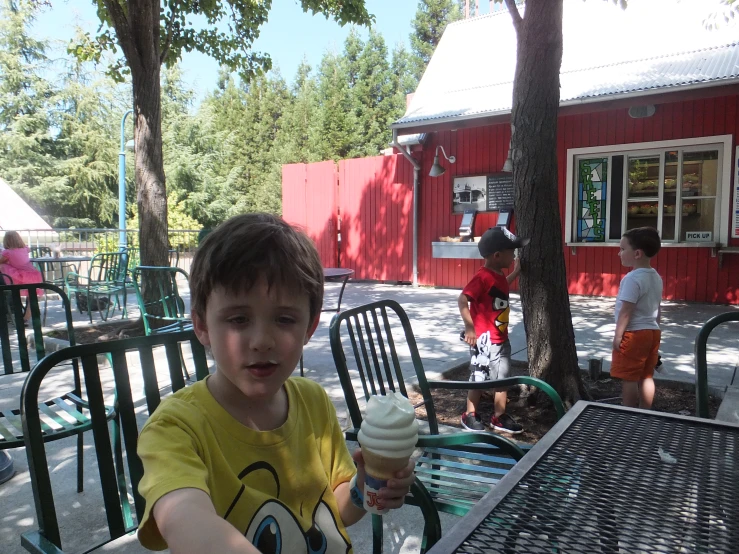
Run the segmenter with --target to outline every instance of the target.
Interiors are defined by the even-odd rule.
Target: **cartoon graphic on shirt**
[[[490,347],[491,343],[490,338],[490,332],[486,330],[486,332],[478,336],[471,358],[471,365],[486,368],[490,365]],[[480,377],[476,375],[475,381],[482,381],[487,380],[487,375],[481,373]]]
[[[509,322],[510,309],[509,304],[509,296],[507,292],[504,292],[494,286],[489,290],[488,294],[492,299],[492,306],[495,317],[495,322],[498,329],[501,333],[506,333]]]
[[[243,470],[238,477],[241,481],[249,474],[258,470],[266,470],[273,476],[277,490],[276,499],[269,499],[260,506],[251,520],[243,536],[263,554],[347,554],[350,550],[350,546],[339,530],[339,526],[333,513],[323,498],[328,491],[328,487],[324,490],[316,505],[312,509],[312,526],[305,531],[289,506],[279,500],[280,492],[280,484],[279,477],[273,467],[265,461],[252,464]],[[224,519],[228,520],[228,516],[237,504],[246,487],[243,483]],[[305,506],[301,505],[301,514]]]

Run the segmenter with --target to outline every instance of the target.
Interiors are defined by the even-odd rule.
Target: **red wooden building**
[[[629,228],[651,224],[660,230],[664,247],[653,262],[665,281],[665,299],[739,304],[739,141],[739,47],[736,27],[707,31],[702,13],[709,13],[711,1],[671,3],[668,11],[663,0],[634,2],[624,11],[610,3],[566,0],[558,141],[559,165],[559,205],[565,240],[565,255],[570,293],[614,296],[624,271],[617,256],[620,235]],[[457,237],[463,209],[478,209],[472,235],[478,236],[498,221],[499,209],[508,199],[500,178],[508,154],[513,73],[515,68],[515,37],[509,14],[502,12],[457,22],[448,27],[404,116],[392,126],[398,154],[323,166],[330,179],[308,178],[315,166],[286,166],[283,172],[283,214],[286,219],[303,224],[316,239],[337,245],[337,226],[341,224],[341,249],[327,253],[323,263],[354,268],[360,278],[462,288],[481,264],[473,244],[441,242],[440,238]],[[429,177],[436,153],[445,172],[438,177]],[[312,211],[306,198],[329,198]],[[437,147],[457,159],[451,164]]]

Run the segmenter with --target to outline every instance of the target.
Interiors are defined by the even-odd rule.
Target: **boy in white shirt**
[[[633,268],[621,281],[615,307],[616,330],[613,345],[611,376],[622,380],[622,405],[649,409],[652,405],[655,389],[653,374],[658,361],[658,352],[661,336],[659,324],[663,282],[656,270],[651,267],[651,260],[661,248],[660,238],[656,229],[649,227],[630,229],[621,238],[619,255],[622,265]]]

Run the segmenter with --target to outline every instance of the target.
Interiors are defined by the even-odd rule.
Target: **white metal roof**
[[[563,60],[560,75],[562,105],[605,100],[624,95],[640,95],[684,87],[715,86],[739,81],[739,26],[727,23],[714,30],[707,29],[705,23],[708,16],[721,8],[717,0],[630,0],[626,11],[605,0],[565,0],[563,29],[564,33]],[[500,11],[492,14],[460,21],[448,26],[404,115],[393,127],[406,128],[428,123],[484,117],[510,112],[516,59],[516,36],[508,11]]]
[[[7,182],[0,178],[0,230],[51,230],[50,226],[11,188]]]

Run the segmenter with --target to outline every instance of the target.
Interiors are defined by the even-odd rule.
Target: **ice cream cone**
[[[365,465],[364,507],[369,513],[382,514],[387,512],[379,491],[387,486],[387,482],[399,471],[407,467],[409,459],[414,450],[418,437],[418,424],[415,418],[415,411],[409,400],[397,392],[390,392],[385,396],[373,396],[369,399],[358,437]]]
[[[370,450],[362,448],[362,455],[364,460],[366,473],[378,479],[384,480],[388,480],[394,477],[397,472],[405,468],[408,464],[409,457],[401,458],[388,458],[377,454]]]

